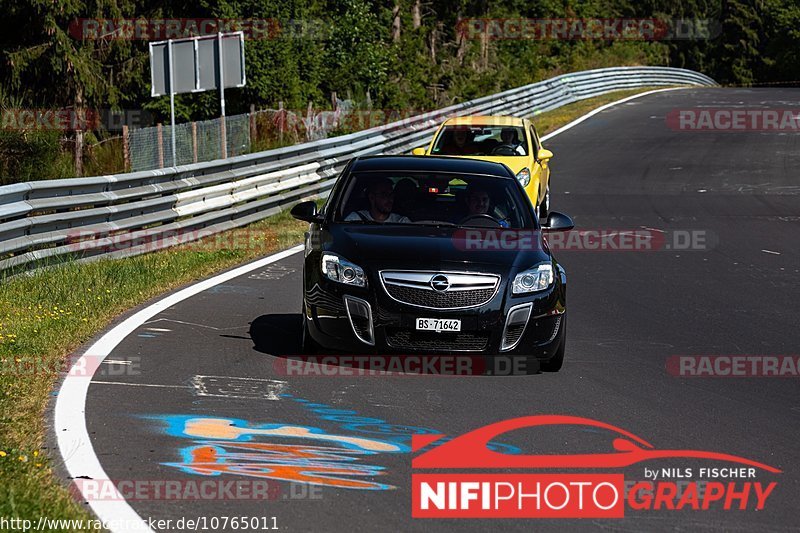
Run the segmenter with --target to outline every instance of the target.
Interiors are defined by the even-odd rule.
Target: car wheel
[[[305,312],[303,311],[300,318],[302,323],[301,350],[302,354],[311,355],[318,353],[319,347],[310,335],[308,328],[307,321],[305,317]]]
[[[565,354],[566,336],[566,316],[564,315],[562,319],[562,337],[560,346],[554,355],[548,361],[540,361],[540,368],[542,372],[557,372],[562,368]]]
[[[538,207],[538,212],[540,220],[546,220],[549,214],[550,210],[550,184],[548,184],[545,195],[542,201]]]

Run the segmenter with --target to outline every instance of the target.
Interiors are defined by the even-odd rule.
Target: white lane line
[[[145,387],[164,388],[187,389],[191,389],[191,387],[182,385],[170,385],[154,384],[132,383],[122,382],[102,381],[98,380],[90,382],[93,384],[120,385],[126,386]]]
[[[87,393],[91,379],[71,379],[67,376],[61,386],[55,403],[54,425],[59,451],[71,478],[109,479],[96,455],[88,433],[85,418]],[[85,352],[73,365],[72,369],[89,368],[89,363],[105,359],[120,342],[151,318],[184,300],[217,285],[300,252],[304,247],[300,245],[231,270],[195,284],[169,295],[132,315],[106,333]],[[147,522],[142,519],[124,498],[99,500],[91,494],[84,493],[88,484],[75,485],[99,519],[117,527],[109,529],[113,532],[136,531],[152,531]]]
[[[776,255],[781,255],[781,253],[780,252],[763,249],[761,251],[765,253]]]
[[[161,318],[146,323],[148,324],[161,321],[165,321],[172,322],[184,325],[194,326],[219,331],[238,329],[250,327],[248,325],[240,326],[234,326],[226,328],[219,328],[207,325],[183,321],[173,319]],[[156,330],[162,328],[144,328],[150,330]],[[172,331],[170,330],[164,330],[167,331]]]
[[[95,453],[86,427],[85,414],[86,399],[90,380],[64,379],[56,400],[54,423],[60,453],[71,477],[87,476],[94,479],[109,479]],[[299,245],[290,249],[243,266],[188,287],[168,296],[133,315],[109,331],[86,351],[72,367],[87,368],[87,357],[104,359],[122,340],[155,315],[194,295],[256,269],[283,259],[301,251],[304,245]],[[83,495],[99,519],[115,524],[122,524],[129,519],[132,528],[138,531],[153,531],[120,494],[119,499],[98,501]],[[666,88],[640,93],[600,107],[541,138],[544,142],[568,130],[600,112],[613,106],[630,100],[659,92],[683,89],[679,88]],[[127,529],[113,528],[111,532],[123,532]],[[88,485],[81,485],[81,491]]]
[[[645,96],[661,92],[687,89],[689,87],[676,87],[674,88],[670,88],[658,89],[630,96],[617,101],[606,104],[598,108],[593,110],[560,128],[542,137],[541,136],[541,141],[545,141],[576,126],[595,115],[611,107]]]

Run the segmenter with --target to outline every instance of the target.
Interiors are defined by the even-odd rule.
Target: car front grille
[[[461,272],[409,271],[381,271],[380,276],[386,293],[396,301],[413,306],[434,309],[460,309],[480,306],[489,302],[497,293],[500,277],[496,275]]]
[[[488,345],[489,339],[489,333],[451,332],[428,332],[394,328],[388,328],[386,335],[387,343],[394,348],[409,350],[465,351],[484,351]]]

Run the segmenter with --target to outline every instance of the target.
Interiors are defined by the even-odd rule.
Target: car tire
[[[555,354],[548,360],[544,361],[540,361],[540,370],[543,372],[557,372],[562,368],[565,354],[566,336],[566,316],[564,315],[562,319],[562,337],[560,345]]]
[[[546,220],[549,214],[550,208],[550,184],[548,183],[546,190],[545,195],[538,207],[538,215],[540,220]]]
[[[302,331],[301,340],[301,353],[307,355],[313,355],[319,352],[319,346],[310,335],[308,328],[307,321],[305,317],[305,312],[303,311],[300,318]]]

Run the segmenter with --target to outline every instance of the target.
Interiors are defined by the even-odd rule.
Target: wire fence
[[[277,109],[261,109],[253,112],[254,133],[258,141],[268,146],[273,145],[279,146],[323,139],[334,133],[342,133],[342,129],[349,125],[346,120],[355,110],[354,101],[336,99],[333,110],[314,110],[310,103],[306,110],[292,110],[281,107]]]
[[[175,157],[173,161],[171,126],[159,126],[127,130],[125,147],[127,166],[133,171],[147,170],[207,161],[249,153],[251,146],[251,126],[250,113],[225,117],[225,135],[223,135],[221,118],[175,125]]]
[[[125,135],[125,151],[126,170],[139,171],[214,160],[249,153],[254,149],[312,141],[326,138],[333,133],[340,132],[345,125],[345,119],[352,113],[354,106],[352,100],[336,100],[334,110],[316,110],[309,104],[307,110],[263,109],[250,113],[225,117],[225,136],[221,130],[222,120],[216,119],[179,124],[175,126],[175,161],[172,154],[171,126],[160,125],[146,128],[128,129]],[[223,137],[228,138],[223,150]]]

